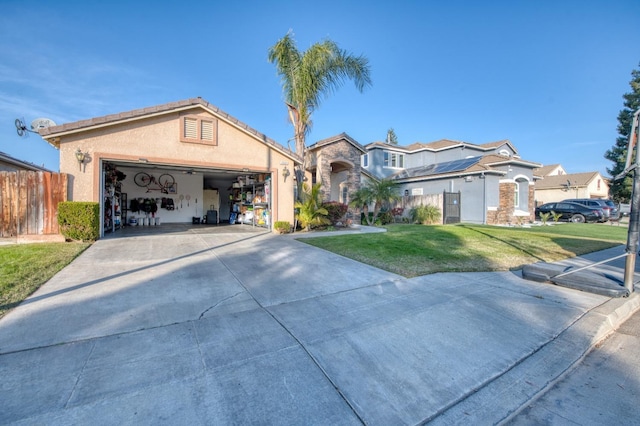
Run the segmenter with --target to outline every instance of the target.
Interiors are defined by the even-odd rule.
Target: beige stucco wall
[[[272,209],[273,221],[288,221],[293,224],[293,180],[290,176],[285,182],[281,170],[285,161],[290,171],[294,169],[292,159],[281,153],[268,144],[261,142],[253,135],[200,108],[187,111],[174,112],[120,124],[111,125],[74,134],[60,136],[60,171],[69,174],[69,198],[75,201],[100,201],[100,160],[137,162],[141,158],[147,159],[149,163],[236,170],[241,174],[244,169],[249,169],[253,172],[271,173],[273,177],[272,192]],[[184,115],[196,115],[208,118],[218,118],[216,146],[195,143],[185,143],[180,140],[181,124],[180,117]],[[89,155],[81,171],[75,154],[78,148]]]
[[[599,177],[592,180],[588,186],[584,187],[574,187],[568,190],[559,188],[553,189],[535,189],[535,195],[536,203],[541,204],[560,201],[573,198],[608,198],[609,187],[605,180]],[[598,179],[601,179],[599,189],[598,186]]]

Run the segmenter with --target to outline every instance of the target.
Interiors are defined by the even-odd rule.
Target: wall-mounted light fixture
[[[285,165],[282,170],[282,175],[284,179],[285,183],[287,178],[288,177],[290,176],[290,172],[286,165]]]
[[[87,154],[82,152],[80,148],[79,147],[75,153],[75,156],[78,162],[79,166],[79,170],[82,171],[82,167],[84,163],[87,156]]]

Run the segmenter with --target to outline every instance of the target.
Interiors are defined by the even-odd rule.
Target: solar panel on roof
[[[472,157],[468,158],[433,164],[411,168],[394,175],[394,179],[401,179],[406,178],[438,175],[436,174],[452,173],[465,170],[475,164],[478,163],[481,157]]]

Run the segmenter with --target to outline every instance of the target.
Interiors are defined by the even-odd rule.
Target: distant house
[[[547,177],[545,176],[565,175],[567,174],[563,167],[559,164],[554,164],[552,165],[543,166],[534,170],[534,173],[538,176]]]
[[[421,196],[432,194],[457,194],[453,201],[459,211],[457,221],[476,223],[504,224],[524,220],[533,220],[534,210],[534,169],[541,167],[539,163],[522,160],[513,144],[507,140],[478,145],[470,143],[445,139],[429,143],[417,143],[407,146],[393,145],[381,142],[376,142],[363,146],[346,134],[343,133],[310,146],[307,150],[309,169],[314,182],[320,182],[326,200],[348,203],[349,194],[358,189],[366,179],[392,179],[398,184],[400,192],[404,197]]]
[[[535,184],[535,200],[537,205],[572,198],[608,198],[609,194],[609,186],[606,179],[603,178],[599,172],[589,172],[566,174],[561,165],[553,165],[539,168],[534,171],[539,178]]]
[[[35,165],[35,164],[20,160],[8,155],[7,153],[0,152],[0,171],[14,172],[23,170],[30,171],[43,171],[50,172],[50,170],[40,166]]]

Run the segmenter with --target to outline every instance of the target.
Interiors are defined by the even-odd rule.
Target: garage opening
[[[239,170],[195,168],[176,165],[149,164],[143,161],[136,163],[102,160],[101,235],[132,226],[152,226],[161,228],[162,224],[189,224],[207,226],[249,225],[255,227],[271,228],[271,175],[263,170]]]

